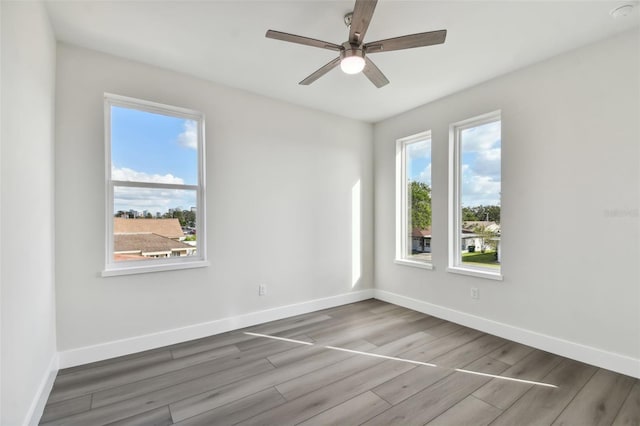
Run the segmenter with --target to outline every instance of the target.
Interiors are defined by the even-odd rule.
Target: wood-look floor
[[[344,425],[578,425],[640,425],[640,380],[554,355],[417,312],[372,299],[367,301],[294,317],[194,341],[59,371],[41,421],[45,425]],[[276,340],[254,334],[282,337],[290,340]],[[534,382],[503,380],[501,376]]]

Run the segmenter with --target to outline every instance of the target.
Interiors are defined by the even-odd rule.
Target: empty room
[[[0,187],[0,425],[48,425],[577,425],[640,425],[640,1],[222,0],[0,0]]]

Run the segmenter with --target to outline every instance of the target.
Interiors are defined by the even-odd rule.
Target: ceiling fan
[[[435,45],[444,43],[447,31],[443,30],[419,33],[381,40],[368,43],[364,43],[364,38],[376,6],[377,0],[356,0],[353,12],[344,16],[345,23],[349,28],[349,39],[340,45],[307,37],[271,30],[267,30],[266,37],[279,40],[331,50],[339,52],[339,56],[320,68],[300,82],[301,85],[309,85],[339,65],[346,74],[356,74],[362,71],[369,80],[379,89],[390,82],[374,63],[369,59],[368,54]]]

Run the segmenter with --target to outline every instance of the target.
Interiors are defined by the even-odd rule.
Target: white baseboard
[[[59,358],[58,353],[54,353],[46,372],[40,384],[28,411],[26,418],[25,425],[34,426],[38,425],[42,416],[45,406],[53,386],[59,367]]]
[[[66,368],[125,355],[213,335],[258,324],[298,315],[373,298],[373,289],[367,289],[338,295],[265,310],[188,326],[130,338],[93,345],[59,352],[59,368]]]
[[[640,378],[640,360],[547,335],[509,325],[430,303],[383,290],[375,289],[374,294],[375,298],[453,322],[491,334],[536,348],[565,357],[630,376]]]

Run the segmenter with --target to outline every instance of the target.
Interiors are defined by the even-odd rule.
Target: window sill
[[[404,259],[396,259],[395,258],[394,263],[401,265],[419,268],[424,269],[432,270],[434,269],[433,264],[429,263],[410,260]]]
[[[199,261],[194,261],[181,263],[161,264],[138,266],[127,267],[108,269],[103,270],[101,274],[102,277],[107,277],[127,275],[148,273],[168,271],[174,270],[189,269],[207,267],[211,265],[208,260],[201,260]]]
[[[447,270],[448,272],[453,273],[477,277],[482,278],[502,281],[504,276],[499,272],[493,272],[485,270],[470,268],[461,267],[448,267]]]

